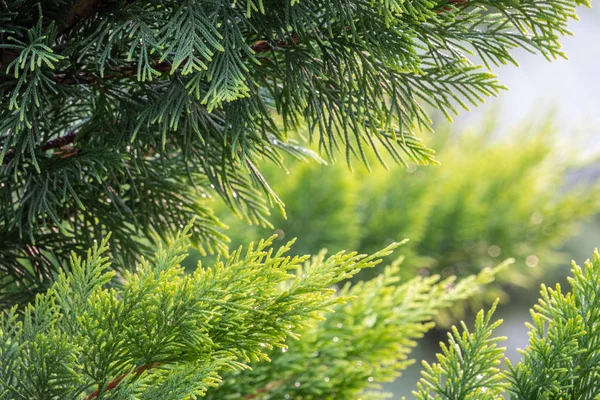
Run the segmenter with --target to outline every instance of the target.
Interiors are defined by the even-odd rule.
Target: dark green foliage
[[[368,153],[389,153],[397,163],[435,164],[433,153],[414,134],[417,129],[430,129],[430,120],[423,107],[429,105],[449,115],[503,89],[490,70],[473,65],[468,55],[479,55],[487,66],[515,61],[509,51],[521,47],[549,58],[561,56],[557,38],[569,33],[565,26],[583,0],[473,0],[405,1],[171,0],[0,0],[0,202],[1,304],[12,304],[18,296],[30,296],[46,289],[72,249],[81,253],[109,231],[113,234],[112,256],[118,269],[130,264],[197,214],[202,218],[192,237],[202,251],[224,252],[226,239],[220,232],[218,219],[198,202],[204,196],[221,196],[235,213],[255,223],[267,225],[268,203],[282,205],[256,166],[262,158],[279,164],[283,152],[302,158],[312,155],[294,142],[295,131],[308,127],[308,135],[331,160],[341,151],[348,160],[358,158],[367,163]]]

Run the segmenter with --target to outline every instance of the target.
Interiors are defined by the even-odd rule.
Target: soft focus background
[[[580,20],[571,23],[572,37],[563,38],[562,44],[570,60],[556,60],[551,63],[522,51],[516,57],[520,64],[519,68],[512,66],[505,66],[495,71],[508,89],[497,98],[488,100],[486,104],[468,113],[463,113],[455,119],[456,130],[470,129],[484,123],[490,112],[494,112],[498,125],[498,132],[507,132],[527,121],[542,120],[550,114],[561,137],[560,145],[568,145],[572,153],[568,156],[589,162],[586,167],[574,170],[566,177],[569,182],[591,183],[600,178],[600,162],[595,162],[600,152],[600,35],[600,7],[590,9],[580,9]],[[529,321],[529,309],[537,300],[538,294],[536,290],[518,290],[512,293],[510,306],[501,307],[496,316],[505,320],[498,333],[507,336],[507,356],[514,362],[519,360],[519,355],[514,349],[526,347],[528,337],[524,323]],[[574,260],[581,265],[590,256],[593,249],[600,246],[600,216],[582,219],[579,231],[564,244],[562,251],[567,258]],[[419,377],[420,361],[405,373],[399,380],[388,388],[397,394],[409,397]],[[534,287],[538,288],[542,282],[550,287],[559,281],[564,288],[567,284],[566,277],[570,271],[570,265],[566,265],[538,279]],[[430,346],[419,346],[413,356],[418,360],[435,360],[436,342],[425,341]]]
[[[461,114],[451,125],[440,117],[436,124],[436,136],[423,134],[437,152],[443,167],[392,167],[388,172],[374,161],[371,173],[357,166],[351,174],[342,161],[334,166],[289,162],[289,174],[265,164],[267,177],[286,205],[287,221],[274,209],[272,217],[273,229],[249,226],[233,217],[220,204],[214,204],[216,214],[225,217],[233,247],[274,234],[284,241],[299,237],[293,250],[298,253],[315,253],[325,247],[332,251],[351,249],[366,252],[377,250],[391,241],[408,237],[412,240],[398,252],[405,257],[402,265],[407,277],[418,273],[465,276],[494,265],[510,256],[517,260],[482,296],[438,318],[438,327],[423,339],[412,356],[418,361],[396,381],[385,388],[400,397],[409,395],[418,382],[421,359],[432,361],[448,326],[462,317],[469,322],[475,310],[499,297],[502,301],[496,316],[505,320],[497,334],[508,336],[507,355],[513,362],[518,361],[516,349],[525,347],[528,339],[524,323],[529,320],[529,309],[536,302],[540,283],[565,285],[572,259],[581,265],[600,244],[600,79],[600,9],[581,9],[579,21],[572,24],[573,37],[563,39],[564,48],[570,59],[547,62],[541,57],[522,52],[517,55],[521,67],[507,66],[495,71],[509,90],[478,108]],[[378,270],[362,274],[358,279],[370,279]]]
[[[515,58],[519,61],[520,67],[509,65],[499,68],[494,71],[509,89],[496,98],[488,99],[485,105],[457,117],[455,123],[457,127],[467,127],[480,122],[487,111],[494,110],[502,128],[514,126],[533,119],[539,119],[551,112],[565,137],[579,145],[578,149],[586,156],[595,154],[600,148],[600,98],[598,94],[600,89],[600,7],[590,9],[584,8],[579,9],[580,20],[572,22],[570,28],[574,36],[562,38],[561,43],[570,60],[555,60],[550,63],[539,57],[521,50],[515,52]]]

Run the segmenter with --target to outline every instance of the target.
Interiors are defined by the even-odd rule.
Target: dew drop
[[[544,220],[543,214],[540,212],[536,212],[532,214],[530,220],[532,223],[537,225],[541,224]]]
[[[501,251],[500,247],[497,245],[493,245],[488,248],[488,254],[492,257],[497,257],[500,255]]]
[[[534,255],[529,255],[526,259],[526,265],[531,268],[533,268],[537,266],[539,261],[538,257]]]

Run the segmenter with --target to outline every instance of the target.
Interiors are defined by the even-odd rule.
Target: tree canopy
[[[331,160],[340,157],[368,162],[367,154],[388,152],[397,163],[435,164],[434,154],[414,133],[431,127],[428,108],[438,109],[448,117],[504,89],[490,70],[495,65],[517,62],[511,53],[516,47],[539,53],[549,59],[564,56],[557,39],[568,32],[567,23],[583,0],[422,0],[400,1],[350,0],[323,1],[303,0],[17,0],[0,2],[0,210],[1,282],[4,302],[25,301],[48,286],[73,249],[81,254],[110,231],[115,268],[134,264],[141,254],[152,254],[153,246],[185,225],[194,216],[199,218],[192,234],[195,245],[203,251],[225,252],[227,239],[216,216],[202,202],[203,196],[222,196],[233,212],[253,223],[268,224],[269,204],[283,206],[256,165],[263,158],[280,164],[282,152],[298,157],[319,157],[302,146],[302,137],[318,144],[319,151]]]

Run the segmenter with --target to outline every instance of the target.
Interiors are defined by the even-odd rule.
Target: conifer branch
[[[121,375],[107,384],[102,390],[104,392],[110,391],[116,388],[118,384],[130,374],[139,375],[146,371],[156,367],[160,364],[158,363],[154,363],[149,365],[141,365],[135,368],[133,371],[125,373]],[[91,400],[99,396],[100,392],[100,389],[96,389],[96,390],[86,397],[86,400]]]
[[[138,64],[131,64],[119,68],[107,70],[102,76],[92,72],[84,71],[60,71],[53,74],[51,80],[58,84],[65,85],[92,84],[101,81],[135,77],[138,73]],[[291,35],[291,40],[280,40],[273,42],[262,40],[256,42],[250,47],[255,54],[261,54],[287,48],[293,44],[298,45],[300,41],[298,35]],[[164,61],[154,60],[149,63],[150,68],[161,75],[171,73],[173,65],[170,61]],[[185,65],[186,60],[182,61]]]
[[[438,362],[431,364],[423,362],[422,378],[413,394],[420,400],[447,399],[499,399],[503,398],[526,399],[597,399],[600,394],[600,388],[597,383],[600,372],[600,307],[600,255],[596,249],[592,260],[587,260],[583,269],[573,262],[572,275],[568,279],[571,288],[570,292],[564,293],[559,283],[553,290],[542,284],[539,301],[530,312],[532,321],[527,323],[529,342],[525,349],[519,351],[523,358],[515,365],[505,358],[508,368],[504,373],[499,368],[505,349],[497,344],[507,338],[492,336],[493,332],[502,321],[490,321],[496,305],[487,313],[480,311],[475,320],[474,329],[470,333],[465,323],[461,321],[462,333],[454,326],[448,336],[448,344],[441,343],[441,354],[436,355]]]
[[[286,338],[298,338],[302,328],[333,306],[347,300],[345,296],[337,296],[331,286],[351,277],[361,269],[375,266],[399,244],[395,244],[370,256],[341,252],[326,258],[323,254],[309,261],[307,257],[287,256],[291,243],[276,250],[271,247],[273,238],[234,252],[226,263],[218,262],[210,268],[198,267],[194,274],[186,274],[180,264],[186,257],[187,240],[193,225],[189,224],[168,248],[159,247],[151,262],[145,260],[137,265],[136,273],[126,274],[122,286],[113,290],[105,290],[113,275],[106,256],[108,237],[89,251],[85,260],[73,256],[69,273],[60,275],[51,290],[25,309],[24,324],[10,330],[16,308],[0,316],[0,390],[9,396],[24,388],[31,392],[31,398],[40,398],[51,385],[58,385],[56,398],[66,398],[80,388],[103,382],[107,384],[88,395],[87,400],[97,398],[107,391],[127,391],[133,384],[135,392],[146,394],[141,398],[189,398],[219,384],[221,370],[238,371],[247,368],[251,360],[267,360],[266,350],[285,347]],[[42,315],[51,309],[50,322],[39,321],[30,329],[32,319]],[[149,365],[135,366],[142,357],[154,361]],[[44,350],[48,340],[56,341],[48,351]],[[18,361],[23,354],[30,354],[26,361]],[[123,366],[129,366],[129,373],[123,373]],[[173,395],[175,389],[183,394]],[[160,363],[166,368],[156,368]]]
[[[76,139],[77,133],[76,131],[71,131],[63,136],[50,140],[46,144],[42,146],[41,151],[47,151],[51,149],[59,148],[66,145],[73,143]]]
[[[52,149],[56,149],[65,146],[74,142],[77,135],[77,131],[71,131],[63,136],[49,140],[41,147],[41,151],[44,152]],[[15,156],[16,152],[14,148],[7,150],[3,162],[5,164],[7,163]]]

